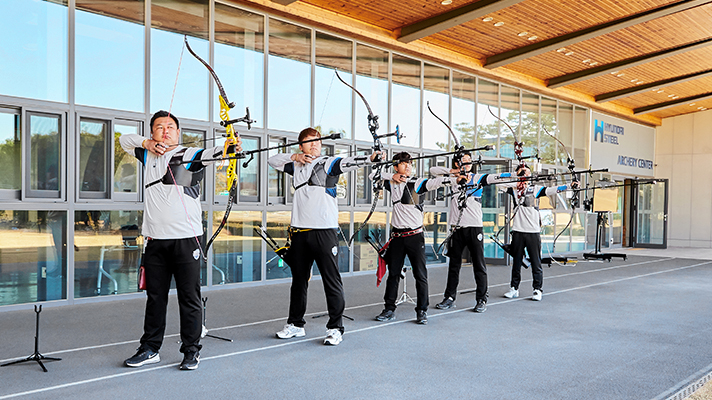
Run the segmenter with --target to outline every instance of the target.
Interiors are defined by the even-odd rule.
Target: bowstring
[[[332,78],[329,86],[322,110],[319,121],[318,126],[323,129],[321,126],[322,121],[326,106],[327,106],[331,88],[334,80],[335,74],[332,74]]]

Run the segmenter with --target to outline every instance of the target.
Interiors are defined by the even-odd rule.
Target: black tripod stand
[[[40,365],[44,372],[48,372],[41,360],[58,361],[62,358],[47,357],[38,352],[39,334],[39,323],[40,313],[42,310],[42,305],[36,306],[35,304],[34,309],[36,313],[36,329],[35,342],[34,353],[25,359],[15,361],[0,365],[0,367],[31,361],[36,361]]]
[[[612,257],[617,257],[621,258],[626,261],[628,255],[620,253],[604,253],[601,251],[601,247],[603,239],[603,227],[606,222],[605,211],[597,211],[597,226],[595,246],[595,251],[591,253],[584,253],[584,257],[586,260],[593,259],[599,259],[606,260],[610,262]]]
[[[203,306],[203,320],[202,329],[203,329],[201,337],[209,337],[230,342],[233,342],[233,340],[229,338],[226,338],[210,334],[208,334],[208,330],[206,326],[206,315],[207,313],[206,308],[206,304],[208,299],[209,298],[206,297],[202,298]]]

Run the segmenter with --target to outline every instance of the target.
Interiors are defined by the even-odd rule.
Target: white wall
[[[663,119],[656,131],[655,178],[669,178],[668,231],[668,246],[712,248],[712,110]]]

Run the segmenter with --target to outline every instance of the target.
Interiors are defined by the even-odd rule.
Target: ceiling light
[[[563,55],[568,56],[573,55],[575,53],[572,51],[570,51],[568,52]]]
[[[493,18],[491,17],[487,17],[483,19],[483,22],[489,22],[493,20]]]
[[[615,71],[610,73],[613,75],[615,75],[619,73],[619,71]]]
[[[635,78],[631,80],[631,83],[634,83],[639,80],[636,78]]]
[[[585,63],[588,63],[592,60],[588,59],[586,59],[581,62]]]
[[[660,90],[656,93],[660,94],[664,92],[664,90]]]
[[[528,39],[526,40],[532,41],[537,39],[539,37],[535,35],[532,36],[528,37]]]
[[[620,77],[621,77],[625,75],[624,73],[620,73],[615,76]]]
[[[693,106],[697,103],[690,103],[689,106]]]
[[[703,111],[708,110],[706,109],[708,108],[704,107],[700,110]]]
[[[566,51],[566,48],[562,47],[563,48],[560,48],[556,50],[557,52],[562,53]]]
[[[704,107],[701,106],[696,109],[701,110],[704,108]]]
[[[671,98],[674,100],[675,100],[679,98],[680,97],[676,95]]]
[[[520,37],[523,37],[528,35],[528,32],[521,32],[517,35]]]
[[[670,97],[668,98],[673,97],[676,95],[672,94],[670,94],[666,97]]]
[[[598,62],[594,61],[589,64],[590,66],[594,66],[598,64]]]
[[[638,81],[637,80],[636,85],[642,84],[645,82],[643,81]]]
[[[452,4],[452,0],[444,0],[440,3],[443,5],[448,5]]]
[[[501,21],[494,24],[495,27],[503,26],[505,23]]]

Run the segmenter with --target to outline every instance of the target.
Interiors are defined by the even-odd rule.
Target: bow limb
[[[515,130],[505,120],[498,116],[492,111],[490,106],[487,104],[487,108],[490,114],[499,121],[503,123],[511,132],[514,139],[514,143],[513,146],[515,155],[520,165],[527,165],[523,161],[523,155],[522,157],[523,149],[523,142],[520,141],[518,136]]]
[[[446,126],[454,141],[455,145],[455,151],[459,151],[465,147],[461,145],[459,139],[455,134],[449,125],[449,124],[444,121],[444,120],[434,113],[430,106],[428,101],[426,105],[430,113],[437,119]]]

